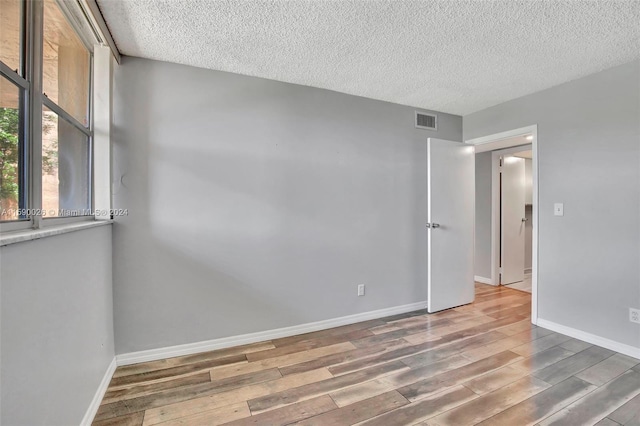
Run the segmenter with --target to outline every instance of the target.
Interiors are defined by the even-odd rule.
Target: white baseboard
[[[586,332],[562,325],[544,319],[538,318],[537,323],[538,326],[578,339],[595,345],[618,352],[625,355],[640,359],[640,349],[629,345],[624,344],[602,337]]]
[[[426,308],[426,301],[420,302],[335,318],[288,327],[216,339],[155,349],[122,354],[116,356],[116,361],[118,366],[133,364],[186,355],[253,343],[301,334],[355,323],[409,312]]]
[[[112,361],[108,367],[96,392],[80,424],[82,426],[90,426],[92,423],[107,389],[111,379],[115,371],[116,367],[116,358],[114,357]]]
[[[484,277],[475,275],[477,276],[474,276],[474,280],[477,282],[483,283],[485,284],[494,285],[492,280],[489,278]]]

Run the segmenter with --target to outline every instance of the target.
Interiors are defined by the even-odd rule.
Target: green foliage
[[[0,200],[9,200],[17,202],[19,193],[18,175],[19,145],[19,126],[20,122],[18,110],[13,108],[4,108],[0,107]],[[57,140],[51,143],[49,147],[43,147],[43,173],[49,174],[55,173],[58,163],[58,145]],[[45,114],[43,117],[43,132],[48,133],[55,128],[56,117],[52,114]]]
[[[0,199],[8,199],[17,201],[19,188],[18,187],[18,159],[19,151],[18,147],[19,139],[19,113],[17,109],[9,108],[0,108]]]
[[[57,139],[50,144],[52,145],[45,147],[43,144],[42,162],[43,174],[52,174],[56,172],[58,165],[58,143]],[[55,127],[57,117],[52,114],[43,114],[43,133],[47,134],[52,131]]]

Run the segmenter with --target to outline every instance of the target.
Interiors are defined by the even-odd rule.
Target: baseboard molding
[[[595,345],[618,352],[625,355],[640,359],[640,349],[629,345],[624,344],[599,336],[559,324],[544,319],[538,318],[537,323],[538,326],[578,339]]]
[[[108,367],[96,392],[80,424],[82,426],[90,426],[92,423],[107,389],[111,379],[115,371],[117,365],[115,356],[112,361]]]
[[[247,344],[312,332],[355,323],[409,312],[426,308],[426,300],[421,302],[398,306],[320,321],[282,328],[198,342],[161,348],[121,354],[116,356],[116,361],[118,366],[140,363],[173,357],[193,354]]]
[[[494,285],[492,280],[489,278],[484,277],[475,275],[477,276],[474,276],[474,280],[477,282],[483,283],[485,284]]]

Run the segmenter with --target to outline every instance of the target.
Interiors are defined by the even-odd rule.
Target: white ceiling
[[[123,54],[272,79],[316,87],[423,108],[463,115],[602,70],[640,58],[640,1],[523,1],[519,0],[497,1],[336,1],[245,1],[165,0],[97,0],[119,49]]]
[[[515,157],[517,157],[527,159],[532,159],[532,152],[531,150],[527,150],[525,151],[518,152],[511,154]]]

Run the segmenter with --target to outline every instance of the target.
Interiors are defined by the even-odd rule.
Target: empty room
[[[9,426],[291,425],[640,426],[640,0],[416,0],[0,0],[0,425]]]

